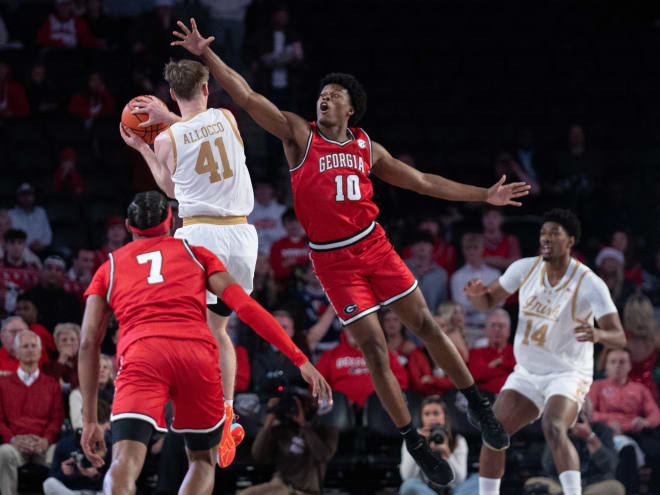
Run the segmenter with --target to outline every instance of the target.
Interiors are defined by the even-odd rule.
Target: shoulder
[[[505,271],[505,273],[509,273],[524,272],[524,274],[528,273],[532,269],[541,264],[542,260],[541,256],[532,257],[522,258],[513,262]]]

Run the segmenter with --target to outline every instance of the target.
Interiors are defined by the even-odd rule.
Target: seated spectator
[[[68,392],[78,386],[77,360],[80,341],[80,325],[73,323],[60,323],[55,326],[53,336],[57,350],[57,357],[44,364],[43,369],[44,373],[58,380],[63,391]]]
[[[510,334],[510,316],[504,309],[496,309],[490,314],[486,323],[485,330],[488,346],[470,349],[469,369],[479,389],[485,390],[497,396],[508,376],[513,370],[516,364],[512,346],[508,341]]]
[[[385,335],[389,349],[397,354],[400,363],[405,367],[408,360],[408,355],[414,350],[416,346],[414,342],[408,338],[407,330],[396,313],[388,307],[384,307],[379,313],[379,319]]]
[[[84,90],[73,95],[69,104],[68,109],[71,114],[84,120],[85,128],[90,128],[95,118],[110,116],[114,114],[116,110],[116,106],[115,99],[112,95],[106,88],[101,74],[97,72],[92,72],[89,77],[87,88]]]
[[[8,210],[3,208],[4,209],[0,209],[0,259],[4,260],[4,258],[6,253],[4,236],[7,231],[12,228],[12,221]],[[31,265],[34,265],[41,269],[42,265],[40,258],[29,249],[26,244],[24,251],[24,257],[26,262]]]
[[[36,253],[40,253],[52,243],[52,232],[46,212],[43,208],[35,205],[35,191],[32,185],[28,183],[23,183],[18,188],[16,193],[17,205],[9,211],[13,227],[24,231],[27,235],[27,246]]]
[[[437,220],[431,218],[427,218],[420,223],[418,227],[418,231],[426,231],[432,236],[433,242],[433,261],[444,269],[449,277],[453,274],[456,268],[456,251],[454,247],[442,237],[441,227]],[[406,246],[402,252],[402,257],[405,261],[411,257],[411,246]]]
[[[610,240],[610,246],[619,251],[624,255],[624,277],[629,280],[638,287],[642,285],[643,279],[643,270],[641,265],[637,262],[633,247],[631,246],[629,234],[625,231],[621,230],[617,230],[612,233]]]
[[[421,406],[420,420],[421,427],[417,430],[429,443],[431,450],[448,462],[455,474],[455,479],[449,486],[454,489],[462,484],[466,478],[468,467],[468,445],[464,437],[453,432],[449,419],[446,406],[439,395],[431,395],[423,399]],[[401,478],[403,482],[399,490],[399,495],[434,495],[438,492],[429,486],[421,469],[416,463],[403,441],[401,452],[401,463],[399,467]],[[459,493],[462,488],[458,488],[454,493]],[[464,493],[475,493],[473,492],[460,492]]]
[[[97,415],[98,423],[104,431],[105,439],[105,453],[100,450],[99,455],[104,458],[105,464],[98,469],[86,462],[86,458],[79,456],[82,452],[79,436],[79,431],[74,431],[61,438],[56,445],[53,458],[48,477],[43,484],[44,495],[76,495],[101,494],[103,489],[103,478],[111,463],[112,451],[112,438],[110,427],[111,405],[99,398],[97,408]]]
[[[26,291],[37,285],[39,278],[39,271],[36,265],[28,262],[25,257],[27,236],[24,231],[11,228],[4,233],[5,253],[0,269],[0,273],[2,277],[2,290],[3,307],[6,312],[10,314],[15,311],[17,297]]]
[[[51,332],[59,322],[74,322],[81,321],[81,306],[79,300],[76,296],[65,291],[62,286],[66,275],[66,266],[64,261],[60,256],[53,255],[46,258],[43,269],[41,272],[39,285],[25,292],[35,303],[39,312],[40,322]]]
[[[63,286],[65,290],[79,297],[82,303],[82,296],[90,282],[95,270],[95,252],[91,249],[87,247],[81,247],[76,250],[76,254],[71,267],[67,273]]]
[[[483,330],[487,315],[476,310],[463,291],[468,281],[476,278],[481,280],[485,286],[500,276],[500,271],[485,264],[483,257],[484,247],[484,239],[482,234],[474,233],[465,233],[462,238],[462,248],[465,264],[452,275],[450,282],[452,299],[462,305],[465,311],[466,332],[469,346],[473,347],[476,341],[484,336]]]
[[[511,263],[521,258],[521,251],[518,238],[514,235],[502,232],[501,228],[504,218],[501,211],[495,207],[487,207],[482,214],[482,218],[484,245],[483,257],[486,264],[503,272]]]
[[[107,48],[112,37],[117,35],[118,31],[112,19],[104,13],[104,6],[102,0],[87,0],[84,13],[83,18],[88,24],[91,35],[96,39],[102,47]]]
[[[437,395],[442,395],[445,391],[456,389],[456,385],[454,383],[436,363],[432,358],[426,347],[422,345],[413,350],[408,357],[408,368],[410,380],[410,389],[426,396]],[[441,317],[435,317],[436,321],[444,332],[447,333],[447,320]],[[464,359],[466,358],[461,354]]]
[[[14,343],[14,350],[21,365],[15,373],[0,377],[0,435],[4,444],[0,446],[0,490],[3,495],[16,495],[18,491],[18,468],[29,462],[48,466],[54,450],[56,441],[64,421],[64,412],[60,387],[56,380],[40,372],[38,365],[41,350],[40,338],[28,329],[17,333]]]
[[[243,392],[249,390],[250,378],[250,365],[247,351],[245,347],[236,344],[235,348],[237,365],[236,367],[235,392]]]
[[[428,307],[433,308],[437,307],[440,303],[448,299],[447,287],[448,281],[447,272],[433,260],[433,239],[430,233],[426,231],[418,231],[415,235],[411,244],[410,249],[411,256],[405,262],[417,280]]]
[[[25,91],[22,85],[13,79],[10,67],[5,62],[0,62],[0,117],[4,118],[17,117],[23,117],[28,115],[29,111],[29,106]]]
[[[99,48],[99,42],[93,37],[85,20],[75,15],[75,6],[73,0],[55,0],[55,10],[46,19],[41,26],[37,34],[36,43],[44,47],[53,48],[74,48],[80,46],[88,48]]]
[[[253,224],[257,231],[258,237],[259,250],[269,254],[272,243],[285,236],[286,232],[283,227],[281,218],[286,208],[286,207],[276,201],[273,186],[268,182],[260,180],[255,182],[254,189],[254,207],[248,218],[248,223]]]
[[[63,149],[60,153],[60,164],[54,176],[54,189],[56,193],[62,193],[77,199],[81,199],[85,191],[85,185],[82,177],[76,168],[76,153],[75,149],[69,147]]]
[[[29,78],[26,85],[26,93],[32,115],[48,115],[56,111],[59,105],[60,93],[46,74],[46,68],[44,64],[40,62],[36,62],[31,68]]]
[[[644,292],[650,299],[653,305],[656,320],[660,321],[660,247],[657,247],[652,253],[648,264],[644,265],[643,278],[643,283],[642,287]]]
[[[110,253],[121,247],[125,244],[128,237],[128,233],[123,220],[115,215],[107,219],[105,228],[106,242],[102,248],[95,251],[95,270],[107,260]]]
[[[465,311],[462,305],[454,301],[446,301],[437,308],[434,318],[440,325],[443,330],[454,344],[465,362],[469,362],[469,348],[467,344],[467,339],[465,331]]]
[[[270,263],[273,269],[276,281],[282,285],[286,284],[293,271],[293,266],[303,264],[309,263],[309,248],[306,241],[305,233],[292,208],[288,208],[282,215],[282,224],[286,232],[286,236],[278,240],[272,244],[270,254]]]
[[[44,355],[49,356],[57,351],[53,337],[44,326],[38,323],[38,311],[36,305],[32,299],[24,294],[17,297],[16,309],[15,313],[25,321],[31,331],[35,332],[41,338]]]
[[[19,367],[20,363],[15,351],[14,345],[16,337],[19,333],[25,330],[29,330],[28,326],[20,316],[11,316],[3,320],[0,332],[0,339],[2,343],[2,348],[0,348],[0,377],[16,371]],[[39,362],[40,367],[50,359],[40,338],[41,356]]]
[[[595,260],[598,275],[602,278],[610,291],[613,300],[619,312],[622,313],[625,303],[629,296],[635,292],[635,285],[624,277],[624,265],[625,261],[622,253],[615,248],[607,247],[600,250]]]
[[[113,367],[113,363],[110,357],[101,353],[99,361],[99,379],[98,398],[108,404],[112,405],[115,390],[114,381],[115,376]],[[82,406],[82,394],[79,388],[75,388],[69,395],[69,416],[71,421],[71,425],[74,430],[80,429],[83,425]]]
[[[333,349],[323,352],[315,366],[333,389],[345,394],[348,399],[359,407],[363,407],[369,395],[375,391],[366,362],[351,333],[349,327],[344,327],[340,337],[340,344]],[[390,367],[402,389],[408,389],[408,375],[405,369],[399,362],[395,354],[388,350]]]
[[[272,397],[268,402],[268,412],[263,426],[256,436],[252,445],[252,455],[257,462],[274,464],[276,472],[269,482],[252,486],[236,493],[238,495],[281,494],[323,494],[324,478],[327,466],[337,450],[339,434],[336,427],[318,424],[315,420],[317,405],[306,388],[291,387],[285,390],[280,397]]]
[[[259,251],[257,257],[253,285],[253,291],[251,296],[265,308],[270,311],[276,306],[279,295],[279,288],[275,280],[274,274],[269,262],[269,255],[263,251]]]
[[[618,457],[614,446],[612,430],[605,424],[597,421],[590,416],[591,406],[587,398],[576,423],[570,430],[569,438],[578,452],[581,470],[582,494],[587,495],[626,495],[626,489],[616,478],[616,472],[618,461]],[[535,486],[538,490],[543,487],[546,491],[528,491],[524,493],[546,493],[556,495],[563,494],[562,489],[558,481],[555,464],[549,447],[546,443],[542,458],[543,469],[546,476],[529,478],[525,484],[526,490],[530,490]]]

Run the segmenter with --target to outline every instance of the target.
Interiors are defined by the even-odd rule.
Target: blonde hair
[[[72,331],[76,333],[78,340],[80,340],[80,333],[81,329],[80,325],[70,322],[60,323],[55,326],[53,334],[53,338],[56,343],[61,334],[67,332]]]
[[[110,376],[109,383],[114,384],[114,370],[113,361],[111,357],[105,354],[101,353],[99,356],[99,362],[103,361],[107,361],[110,367],[110,372],[111,370]]]
[[[169,83],[170,87],[178,98],[185,100],[192,100],[201,90],[203,85],[209,81],[209,71],[206,66],[193,60],[184,59],[177,61],[170,60],[165,66],[164,71],[164,79]]]
[[[624,307],[623,316],[624,327],[634,335],[644,337],[653,338],[657,325],[654,315],[654,308],[649,298],[642,294],[633,294],[627,300]]]

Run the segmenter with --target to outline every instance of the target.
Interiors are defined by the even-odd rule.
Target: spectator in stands
[[[22,183],[18,188],[16,194],[16,206],[8,211],[14,228],[25,231],[27,235],[27,246],[36,253],[40,253],[52,243],[52,232],[46,212],[41,206],[36,206],[35,199],[35,191],[32,185],[28,183]]]
[[[0,446],[0,492],[4,495],[16,495],[18,491],[18,468],[28,462],[48,465],[64,420],[64,412],[60,387],[56,380],[39,371],[38,363],[41,352],[39,336],[28,330],[21,330],[14,339],[14,351],[20,363],[18,370],[10,375],[0,377],[0,435],[4,444]]]
[[[92,249],[85,247],[77,248],[76,254],[71,267],[67,273],[68,280],[72,282],[77,282],[81,286],[83,290],[86,289],[90,282],[95,270],[95,254]]]
[[[442,302],[448,299],[447,287],[448,279],[447,272],[433,260],[433,239],[431,235],[428,231],[418,231],[415,235],[410,247],[410,252],[411,256],[405,262],[417,280],[425,300],[429,308],[435,308]]]
[[[513,262],[521,258],[521,251],[519,241],[515,235],[503,233],[501,227],[504,218],[500,210],[495,207],[485,208],[482,214],[482,219],[484,243],[484,250],[483,257],[486,264],[501,271],[503,271]]]
[[[619,251],[624,255],[624,277],[629,280],[638,287],[642,285],[643,279],[643,271],[642,267],[637,261],[635,255],[633,246],[631,245],[629,233],[623,230],[617,230],[612,233],[610,240],[610,246]]]
[[[580,458],[582,489],[582,495],[626,495],[625,487],[616,479],[616,473],[618,458],[614,445],[612,431],[606,424],[602,423],[591,417],[591,405],[589,399],[586,399],[575,425],[571,428],[569,438],[575,447]],[[557,481],[557,473],[550,449],[546,443],[542,459],[545,477],[531,477],[525,482],[526,493],[546,493],[554,495],[559,495],[563,493],[561,487]],[[544,488],[548,491],[531,491],[532,487]]]
[[[507,172],[507,175],[510,179],[521,180],[531,185],[530,195],[534,196],[539,195],[542,191],[540,184],[543,178],[541,173],[545,165],[539,156],[535,144],[534,135],[530,129],[521,129],[518,134],[517,146],[515,152],[514,163],[519,165],[519,171],[515,166],[510,169],[513,174]]]
[[[32,115],[38,115],[47,116],[58,109],[59,101],[59,92],[47,76],[45,64],[37,62],[31,67],[28,81],[26,85],[26,93]]]
[[[247,350],[245,347],[239,345],[235,345],[236,358],[237,362],[236,372],[235,387],[234,385],[235,392],[246,392],[249,388],[251,374],[250,369],[250,365]]]
[[[287,235],[272,244],[270,254],[270,263],[273,269],[276,281],[284,286],[293,272],[293,266],[301,264],[305,264],[309,263],[309,249],[306,240],[305,234],[293,208],[289,208],[282,214],[281,221]]]
[[[247,10],[253,0],[226,0],[222,2],[218,2],[213,0],[201,0],[200,3],[209,9],[209,27],[207,30],[209,34],[215,37],[215,41],[219,46],[223,54],[223,58],[229,66],[234,68],[235,70],[242,71],[243,65],[243,46],[245,29],[244,24]]]
[[[438,306],[436,311],[434,317],[441,327],[452,341],[463,358],[466,363],[469,359],[469,348],[467,342],[467,338],[465,330],[465,311],[462,305],[454,301],[447,301]]]
[[[108,404],[112,405],[115,390],[114,381],[114,372],[112,358],[102,353],[99,358],[99,383],[98,398]],[[69,395],[69,412],[72,429],[81,429],[83,425],[82,408],[82,396],[80,388],[74,388]]]
[[[0,331],[0,336],[2,343],[2,348],[0,348],[0,376],[9,373],[14,372],[19,368],[20,363],[15,352],[14,343],[16,335],[22,331],[30,329],[23,319],[19,316],[11,316],[2,321],[2,328]],[[40,344],[41,354],[38,366],[42,367],[50,359],[43,344],[44,338],[40,338]]]
[[[498,394],[508,376],[513,370],[515,366],[515,359],[512,346],[508,341],[510,334],[510,316],[504,309],[495,309],[488,317],[485,328],[487,346],[470,350],[469,369],[479,389],[486,390],[494,395]]]
[[[273,309],[277,302],[279,294],[279,288],[275,281],[274,274],[269,262],[269,255],[263,251],[259,251],[257,257],[253,286],[253,291],[251,296],[265,308],[269,310]]]
[[[45,327],[38,322],[38,310],[35,303],[29,296],[23,294],[18,296],[16,306],[15,314],[23,319],[31,331],[35,332],[41,338],[43,350],[43,354],[48,357],[56,352],[56,346],[52,335]]]
[[[112,95],[106,88],[102,77],[99,72],[94,72],[89,75],[88,84],[86,89],[73,95],[69,103],[68,111],[75,116],[83,120],[86,128],[90,128],[96,118],[110,116],[114,114],[116,110],[116,106],[115,99]]]
[[[68,392],[78,386],[77,360],[80,341],[80,325],[73,323],[60,323],[55,326],[53,336],[57,350],[57,356],[43,365],[43,373],[57,379],[63,391]]]
[[[105,233],[107,241],[103,247],[95,252],[95,269],[97,268],[107,260],[109,254],[124,245],[128,237],[128,233],[125,227],[124,220],[116,216],[112,216],[107,219],[105,229]]]
[[[83,197],[85,190],[85,184],[83,179],[76,167],[76,152],[74,148],[66,147],[60,153],[60,164],[55,173],[54,178],[54,188],[55,192],[59,193],[78,199]]]
[[[455,474],[455,478],[450,487],[455,489],[461,485],[466,478],[468,467],[468,446],[464,437],[459,434],[453,432],[447,412],[447,407],[439,395],[431,395],[424,398],[421,405],[421,427],[417,430],[429,444],[432,450],[448,462]],[[403,482],[399,490],[399,495],[434,495],[439,492],[429,486],[420,468],[410,454],[404,441],[401,450],[401,463],[399,467],[401,478]],[[460,493],[461,488],[457,491],[451,493]]]
[[[514,159],[511,153],[507,152],[501,152],[496,156],[494,166],[495,176],[498,178],[504,174],[512,180],[525,182],[531,186],[530,195],[538,195],[541,191],[541,187],[536,176],[536,170],[533,169],[529,170]],[[518,153],[523,152],[522,148]]]
[[[13,79],[12,73],[10,67],[4,62],[0,62],[0,118],[23,117],[29,114],[29,106],[25,91],[22,85]]]
[[[44,267],[41,273],[39,285],[26,292],[37,306],[42,324],[50,331],[60,322],[76,322],[81,321],[81,306],[77,297],[65,291],[62,287],[66,273],[66,264],[62,258],[52,254],[44,262]]]
[[[103,476],[111,464],[112,438],[110,426],[111,405],[99,398],[97,409],[97,415],[98,423],[105,432],[105,456],[102,451],[100,455],[105,459],[105,464],[98,469],[86,463],[84,458],[80,458],[73,455],[82,452],[77,432],[74,431],[64,436],[57,442],[48,478],[43,483],[44,495],[75,495],[99,494],[103,491]]]
[[[425,231],[429,233],[433,240],[433,260],[447,272],[448,278],[452,275],[456,268],[456,251],[454,247],[443,238],[440,225],[434,218],[426,218],[419,223],[418,227],[418,231]],[[411,246],[406,246],[401,253],[404,260],[408,260],[411,255]]]
[[[650,299],[653,306],[656,320],[660,321],[660,245],[651,252],[651,258],[644,268],[643,275],[643,283],[642,287],[644,292]]]
[[[462,235],[462,248],[465,264],[452,275],[450,283],[452,299],[462,305],[465,310],[466,332],[469,347],[473,347],[476,341],[484,336],[483,330],[486,319],[486,315],[477,311],[462,290],[470,279],[479,278],[486,285],[500,277],[500,271],[485,264],[483,256],[484,248],[484,239],[481,233],[467,233]]]
[[[112,19],[104,13],[104,9],[103,0],[86,0],[85,11],[83,18],[87,23],[92,36],[99,41],[99,45],[103,47],[109,47],[111,39],[117,35],[118,31]]]
[[[248,222],[254,225],[257,231],[258,237],[259,250],[269,254],[272,243],[287,235],[283,227],[281,218],[286,208],[275,199],[273,186],[268,182],[260,181],[255,183],[254,190],[254,197],[255,201],[253,210],[248,217]]]
[[[384,307],[379,313],[379,319],[385,335],[387,343],[389,349],[397,354],[400,363],[405,367],[408,361],[408,356],[416,347],[415,343],[408,338],[408,333],[401,320],[397,314],[388,307]]]
[[[26,257],[26,240],[27,236],[24,231],[17,229],[10,229],[5,232],[4,236],[5,252],[0,271],[2,286],[2,297],[4,310],[9,314],[13,313],[15,309],[18,296],[28,290],[37,285],[39,278],[39,272],[38,268],[35,264],[27,262]]]
[[[338,442],[338,431],[336,427],[314,422],[317,406],[306,388],[290,387],[284,391],[282,397],[272,397],[268,402],[268,412],[263,426],[256,436],[252,445],[252,455],[257,462],[271,462],[277,470],[269,482],[238,491],[236,495],[285,494],[323,494],[324,479],[327,466],[337,450]]]
[[[48,16],[41,26],[37,34],[36,43],[44,47],[53,48],[75,48],[79,46],[87,48],[98,48],[100,45],[90,32],[89,27],[86,21],[75,14],[75,7],[72,0],[55,0],[55,8],[53,13]]]
[[[408,357],[408,368],[410,380],[409,388],[425,396],[440,395],[447,391],[456,389],[455,384],[435,362],[430,355],[425,346],[422,345],[413,350]],[[447,321],[443,318],[436,318],[436,319],[445,333],[447,328]],[[461,357],[465,359],[468,357],[461,353]]]
[[[619,312],[622,313],[625,303],[629,296],[635,292],[635,285],[624,277],[624,264],[625,262],[623,254],[618,250],[610,247],[607,247],[600,250],[595,260],[595,264],[597,269],[597,273],[603,280],[609,288],[612,298]]]
[[[364,358],[355,340],[351,334],[349,327],[344,327],[341,336],[339,345],[330,350],[323,352],[317,362],[316,367],[333,389],[345,394],[350,401],[356,404],[359,408],[363,407],[367,399],[374,391],[372,380]],[[407,389],[409,383],[408,374],[404,367],[399,363],[395,353],[389,350],[389,364],[398,382],[402,389]]]
[[[12,221],[7,209],[2,208],[0,211],[0,259],[4,260],[4,259],[6,253],[4,236],[7,231],[12,228]],[[40,258],[29,249],[26,244],[24,251],[24,257],[26,262],[31,265],[34,265],[41,270],[42,264]]]

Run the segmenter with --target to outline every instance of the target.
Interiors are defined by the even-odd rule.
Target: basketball
[[[159,133],[165,130],[169,127],[169,124],[165,123],[154,124],[146,127],[139,127],[140,123],[145,122],[149,119],[149,115],[146,113],[131,114],[131,113],[136,103],[136,99],[141,98],[150,98],[157,101],[166,108],[166,105],[158,98],[152,95],[141,95],[130,100],[124,107],[121,117],[121,123],[132,130],[134,134],[135,134],[148,144],[152,144]]]

